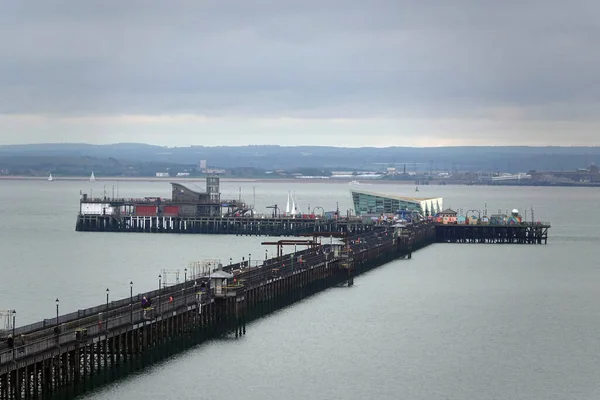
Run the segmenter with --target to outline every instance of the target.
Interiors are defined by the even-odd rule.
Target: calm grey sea
[[[311,399],[509,399],[600,399],[600,267],[600,219],[597,207],[600,190],[585,188],[541,188],[421,186],[419,196],[444,196],[444,205],[455,209],[506,210],[535,208],[535,220],[550,220],[553,225],[548,246],[488,245],[433,245],[414,254],[413,259],[393,262],[356,279],[354,287],[331,289],[250,325],[247,335],[239,340],[213,340],[126,379],[84,396],[88,399]],[[0,181],[0,309],[17,309],[18,325],[54,316],[54,298],[60,298],[61,314],[104,302],[107,287],[113,299],[128,296],[130,279],[139,291],[155,288],[161,269],[182,270],[192,261],[209,258],[264,257],[263,238],[224,236],[76,233],[74,229],[80,190],[112,194],[114,181],[79,182],[57,181]],[[303,210],[317,206],[334,210],[337,201],[342,212],[351,207],[348,183],[221,182],[224,197],[238,197],[240,185],[243,197],[260,211],[274,203],[284,206],[288,191],[295,193]],[[167,182],[120,182],[117,188],[121,196],[171,196]],[[413,185],[371,184],[363,189],[414,196]]]

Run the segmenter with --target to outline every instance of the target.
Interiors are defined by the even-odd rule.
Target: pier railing
[[[478,223],[454,222],[445,223],[439,222],[434,222],[434,225],[439,226],[457,225],[460,226],[477,226],[500,227],[550,227],[552,223],[544,221],[536,221],[532,222],[528,220],[527,222],[513,223],[514,224],[506,223],[490,223],[476,222]]]
[[[56,318],[45,319],[36,323],[15,327],[14,348],[10,348],[4,343],[0,343],[0,365],[12,360],[21,357],[71,343],[75,340],[76,331],[85,330],[88,336],[101,335],[107,328],[107,323],[110,329],[123,325],[145,321],[144,315],[145,311],[141,305],[141,300],[144,296],[152,301],[152,306],[156,314],[160,315],[187,305],[197,304],[200,291],[198,280],[209,279],[212,272],[201,272],[184,282],[163,288],[137,294],[130,298],[124,298],[104,304],[61,315]],[[271,270],[276,267],[282,274],[302,269],[304,263],[313,266],[318,257],[323,257],[324,252],[313,249],[306,249],[262,261],[255,260],[249,269],[247,261],[230,264],[222,267],[224,271],[232,273],[242,278],[243,284],[225,286],[224,293],[235,293],[266,282],[271,279],[278,279]],[[211,297],[215,296],[214,289],[206,287],[204,297]]]

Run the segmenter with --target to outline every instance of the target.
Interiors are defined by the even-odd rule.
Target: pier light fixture
[[[232,265],[232,258],[231,257],[229,258],[230,266]]]
[[[59,300],[58,297],[55,301],[56,307],[56,330],[58,334],[58,330],[59,314]]]
[[[248,258],[248,269],[250,269],[251,265],[251,253],[249,253]]]
[[[16,310],[12,310],[12,328],[13,352],[12,357],[14,361],[15,357],[15,350],[16,346],[15,337],[15,333],[16,315]]]
[[[133,283],[134,282],[130,281],[130,319],[133,324]]]
[[[109,288],[107,288],[106,291],[106,314],[105,321],[106,319],[105,325],[105,329],[109,330],[108,329],[108,318],[109,300]]]
[[[265,249],[265,261],[269,260],[268,259],[268,251],[269,250]]]
[[[158,276],[158,288],[160,292],[162,280],[162,276],[160,273]]]
[[[184,283],[187,282],[187,268],[185,268],[184,271]]]

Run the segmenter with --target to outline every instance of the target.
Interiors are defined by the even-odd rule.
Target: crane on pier
[[[276,204],[273,205],[265,207],[268,209],[273,209],[272,217],[274,218],[278,217],[278,205]]]

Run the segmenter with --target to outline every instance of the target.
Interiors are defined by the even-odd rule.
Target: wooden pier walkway
[[[260,265],[236,264],[225,266],[206,275],[198,276],[185,282],[43,321],[24,327],[16,328],[10,342],[0,342],[0,400],[28,398],[71,398],[92,388],[105,384],[210,338],[226,334],[245,335],[248,322],[334,285],[352,285],[355,276],[399,257],[410,257],[413,251],[434,242],[435,232],[433,225],[421,223],[399,231],[392,228],[380,229],[347,238],[344,244],[330,244],[267,260]],[[151,306],[142,307],[141,301],[144,296],[151,300]]]
[[[356,234],[370,231],[378,227],[374,224],[366,224],[359,218],[348,218],[332,219],[281,217],[256,217],[246,216],[236,217],[232,216],[220,217],[176,217],[140,216],[87,215],[78,215],[75,231],[88,232],[136,232],[161,233],[225,234],[268,236],[295,236],[303,234],[326,232],[343,232],[351,234]]]
[[[548,231],[551,226],[550,223],[531,223],[523,222],[523,223],[512,225],[484,225],[436,224],[436,242],[441,243],[487,243],[510,244],[547,244],[548,236]]]
[[[365,223],[359,218],[324,219],[281,217],[179,217],[135,216],[125,217],[94,215],[78,215],[76,231],[108,232],[184,233],[195,234],[215,234],[285,236],[296,236],[328,232],[350,234],[359,234],[382,228],[382,226],[371,222]],[[502,243],[525,244],[547,244],[550,223],[536,223],[524,222],[516,225],[500,225],[482,224],[478,225],[456,224],[435,224],[436,241],[440,243]]]

